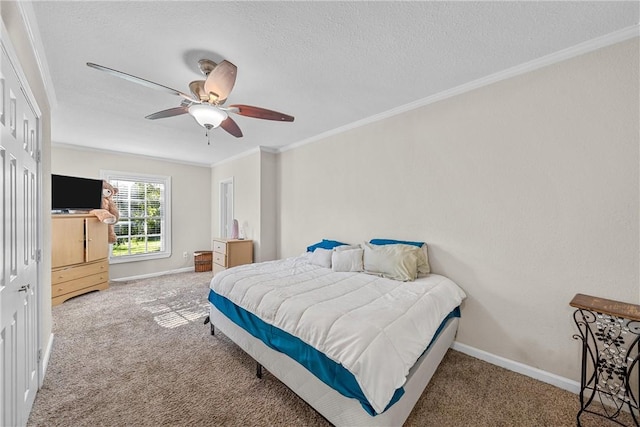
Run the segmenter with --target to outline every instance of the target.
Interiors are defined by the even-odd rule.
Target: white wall
[[[277,193],[278,189],[277,178],[278,156],[276,153],[261,151],[260,199],[260,210],[261,214],[260,223],[260,248],[261,246],[260,256],[262,261],[278,259],[277,250],[279,229],[277,227],[278,222],[277,219],[278,208],[277,203]]]
[[[254,241],[254,260],[259,262],[260,204],[260,151],[254,151],[244,156],[220,164],[212,168],[211,187],[213,192],[212,201],[212,227],[213,237],[220,236],[219,220],[220,222],[219,208],[220,182],[230,178],[234,180],[234,198],[233,205],[234,217],[242,228],[245,234],[245,238]]]
[[[194,261],[193,252],[200,250],[211,250],[212,243],[210,239],[211,233],[211,168],[157,160],[143,157],[90,150],[74,149],[67,146],[54,145],[52,152],[51,169],[53,174],[60,174],[100,179],[100,170],[107,170],[167,176],[171,176],[172,200],[171,218],[172,222],[172,255],[168,258],[114,264],[110,264],[110,278],[114,279],[144,275],[176,270],[193,266]],[[182,254],[188,251],[188,258],[184,259]]]
[[[214,238],[220,234],[219,219],[219,182],[233,177],[234,183],[234,216],[245,233],[246,239],[253,240],[254,248],[254,261],[258,262],[276,259],[277,255],[276,187],[276,177],[277,155],[261,148],[250,152],[242,156],[219,163],[212,168],[212,227]]]
[[[454,279],[468,294],[457,340],[466,345],[571,379],[579,379],[579,347],[568,303],[577,292],[635,303],[639,303],[639,107],[638,42],[637,38],[409,112],[279,154],[279,257],[298,255],[309,244],[326,237],[354,243],[377,237],[428,241],[433,271]]]

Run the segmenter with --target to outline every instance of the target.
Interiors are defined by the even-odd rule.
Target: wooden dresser
[[[253,244],[252,240],[242,240],[219,238],[213,240],[213,271],[214,275],[219,272],[232,267],[240,265],[252,263],[253,261]]]
[[[109,273],[108,254],[109,249],[107,225],[101,222],[94,215],[68,214],[52,215],[52,305],[57,305],[72,297],[96,290],[103,290],[108,288]]]

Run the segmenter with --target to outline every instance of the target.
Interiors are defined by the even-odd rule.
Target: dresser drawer
[[[108,273],[104,272],[76,279],[53,285],[52,286],[52,298],[53,298],[96,285],[108,282]]]
[[[226,267],[226,255],[222,253],[214,252],[213,255],[213,260],[214,264],[217,264],[221,266]]]
[[[108,260],[104,258],[104,260],[92,263],[52,270],[52,285],[65,282],[83,277],[100,273],[106,273],[107,279],[108,281]]]
[[[216,241],[214,239],[213,250],[214,252],[218,252],[224,254],[226,254],[227,249],[227,245],[226,242]]]

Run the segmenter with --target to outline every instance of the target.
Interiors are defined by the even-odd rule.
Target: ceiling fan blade
[[[148,119],[155,120],[155,119],[166,118],[184,114],[187,114],[189,110],[187,106],[180,106],[169,109],[160,111],[149,115],[144,118]]]
[[[214,103],[221,104],[226,100],[235,83],[237,71],[237,67],[233,64],[225,60],[215,66],[215,68],[208,74],[204,87],[207,94],[213,94],[214,98]]]
[[[117,77],[127,80],[134,83],[140,84],[149,88],[160,90],[164,91],[171,94],[180,96],[193,102],[199,102],[191,97],[191,96],[179,91],[169,87],[132,75],[113,69],[93,63],[88,62],[87,65],[88,66],[95,69],[106,72]]]
[[[228,107],[232,111],[244,116],[256,118],[269,120],[280,121],[293,122],[295,117],[275,111],[253,106],[245,105],[232,105]]]
[[[231,117],[227,117],[226,119],[221,122],[220,127],[232,135],[239,138],[243,136],[242,132],[237,124]]]
[[[203,80],[196,80],[198,81],[193,81],[188,85],[191,91],[195,98],[203,102],[208,102],[209,97],[204,87],[205,81]]]

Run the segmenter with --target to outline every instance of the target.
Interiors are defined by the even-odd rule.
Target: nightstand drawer
[[[213,241],[213,273],[215,274],[226,269],[253,262],[253,241],[249,240],[214,238]]]
[[[214,264],[217,264],[221,266],[226,267],[226,255],[223,253],[214,252],[213,255],[213,260]]]
[[[214,240],[213,247],[213,251],[216,252],[223,254],[227,254],[226,253],[227,246],[225,242],[217,241]]]
[[[226,270],[226,268],[225,267],[218,264],[213,264],[213,273],[214,275],[222,271]]]

